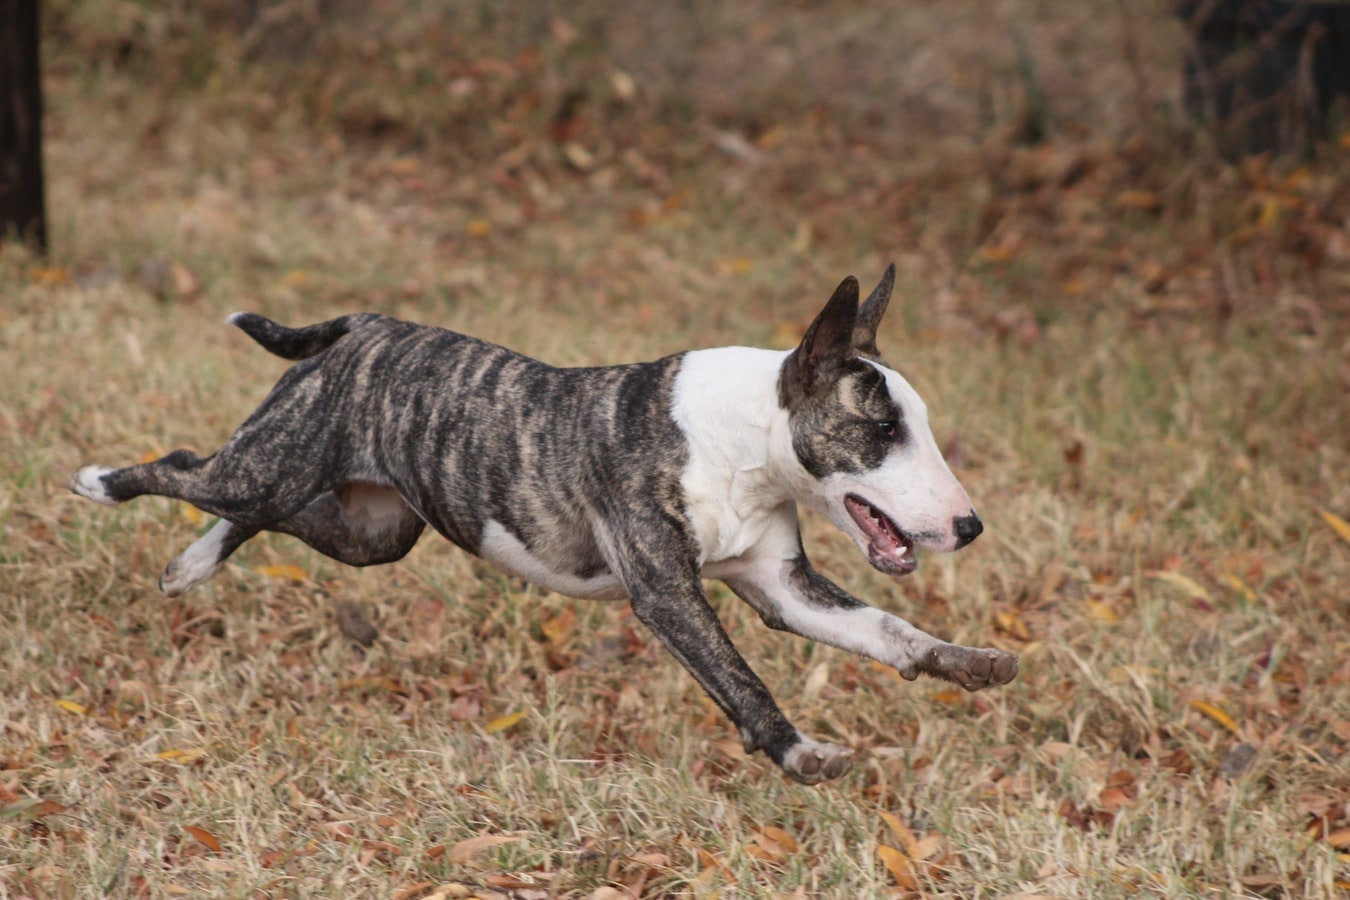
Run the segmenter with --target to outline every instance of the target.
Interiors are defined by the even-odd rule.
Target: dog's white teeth
[[[906,555],[908,551],[908,546],[901,544],[896,554],[898,557],[902,557]]]

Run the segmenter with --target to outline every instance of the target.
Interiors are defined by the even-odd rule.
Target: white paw
[[[169,563],[159,581],[160,588],[165,595],[171,597],[178,596],[189,589],[210,579],[220,567],[220,553],[224,538],[232,526],[228,521],[221,519],[210,530]]]
[[[217,563],[200,554],[194,556],[192,552],[194,548],[190,548],[169,563],[159,580],[159,587],[168,598],[180,595],[193,587],[210,579],[219,567]]]
[[[782,764],[783,770],[794,779],[805,784],[813,784],[841,777],[852,768],[853,752],[848,748],[804,738],[787,751]]]
[[[76,494],[104,505],[113,505],[118,502],[109,495],[102,482],[103,476],[113,471],[111,468],[91,465],[80,468],[72,477],[69,487]]]

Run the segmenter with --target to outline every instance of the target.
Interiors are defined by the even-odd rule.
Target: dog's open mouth
[[[868,561],[880,571],[893,575],[905,575],[914,571],[917,566],[913,542],[893,521],[880,510],[855,494],[848,494],[844,499],[845,507],[868,540]]]

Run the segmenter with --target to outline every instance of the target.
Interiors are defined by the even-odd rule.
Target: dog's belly
[[[607,570],[593,576],[583,577],[537,556],[496,520],[489,520],[484,527],[479,546],[479,555],[495,565],[536,585],[568,596],[587,599],[621,599],[628,595],[617,578]]]

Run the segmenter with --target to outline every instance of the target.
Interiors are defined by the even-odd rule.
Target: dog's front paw
[[[1009,683],[1016,677],[1018,670],[1018,657],[1014,654],[992,648],[973,648],[950,644],[942,644],[930,649],[919,662],[918,670],[925,674],[955,682],[970,692],[990,686]]]
[[[781,764],[782,769],[796,781],[810,785],[841,777],[851,769],[854,755],[850,749],[836,745],[820,742],[804,737],[788,750]]]

